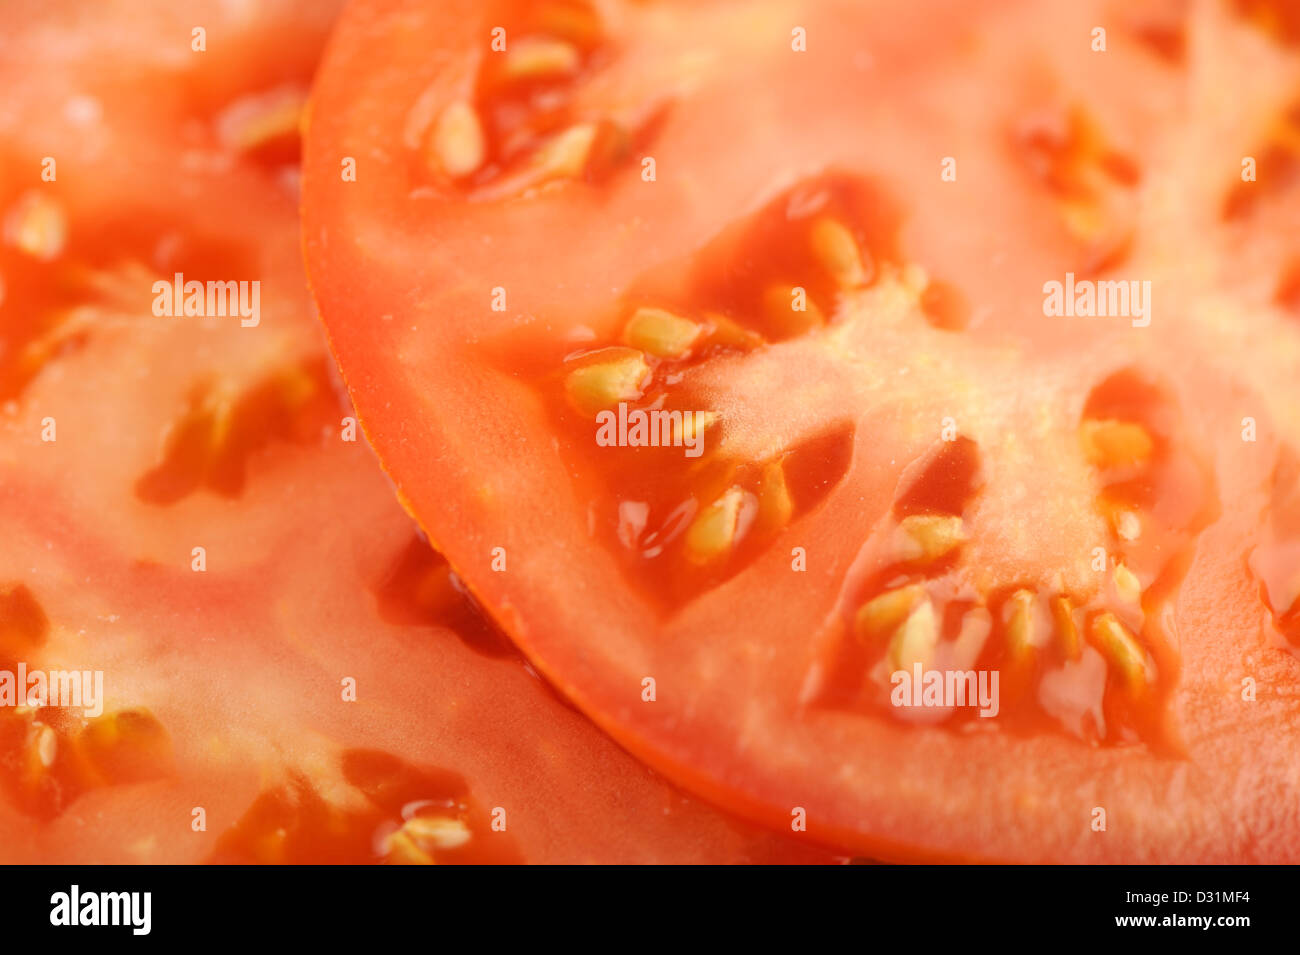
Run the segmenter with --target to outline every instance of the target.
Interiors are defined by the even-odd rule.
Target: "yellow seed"
[[[239,151],[248,152],[268,144],[288,140],[299,135],[305,116],[306,96],[301,90],[296,90],[271,98],[261,98],[250,102],[232,117],[225,132],[227,141]]]
[[[763,343],[762,335],[745,328],[733,320],[717,313],[706,313],[706,318],[710,327],[707,336],[707,341],[713,344],[746,350],[754,348]]]
[[[970,669],[974,667],[992,630],[992,619],[988,609],[980,605],[972,608],[963,615],[959,632],[952,645],[952,654],[949,664],[956,669]]]
[[[236,419],[241,397],[239,383],[231,379],[223,378],[216,382],[202,399],[200,408],[195,410],[198,418],[206,421],[209,448],[219,448],[226,444],[235,428]]]
[[[1084,454],[1088,461],[1095,466],[1103,468],[1120,467],[1141,463],[1149,457],[1153,449],[1153,441],[1147,430],[1137,423],[1110,419],[1088,419],[1081,424],[1080,435]]]
[[[539,171],[550,177],[576,179],[582,175],[597,134],[597,126],[592,123],[584,123],[566,129],[549,140],[540,147],[534,157],[534,163]]]
[[[1122,540],[1131,541],[1137,540],[1141,533],[1141,523],[1139,517],[1131,510],[1118,510],[1113,517],[1113,523],[1117,534]]]
[[[701,328],[697,323],[659,308],[638,308],[624,328],[623,339],[628,345],[662,358],[680,358],[688,352],[701,333]]]
[[[1137,576],[1125,565],[1121,563],[1116,565],[1114,573],[1114,580],[1117,591],[1122,599],[1130,603],[1139,603],[1142,591],[1141,584]]]
[[[812,250],[817,259],[841,287],[852,287],[864,284],[869,276],[863,264],[861,252],[852,232],[842,223],[837,220],[823,217],[817,220],[812,226],[811,237]]]
[[[1065,225],[1070,234],[1080,240],[1093,240],[1103,234],[1107,223],[1102,207],[1090,200],[1074,200],[1061,203],[1061,210]]]
[[[930,563],[948,554],[965,541],[964,525],[961,517],[946,515],[912,515],[903,519],[898,525],[898,536],[900,555],[903,560]]]
[[[704,434],[705,430],[717,421],[719,417],[717,413],[709,411],[696,411],[687,419],[684,414],[682,423],[673,422],[673,441],[675,446],[689,444]]]
[[[569,75],[577,70],[580,60],[579,52],[575,46],[565,41],[539,37],[529,37],[512,41],[505,55],[504,64],[504,75],[511,80],[552,78]]]
[[[320,388],[319,380],[313,376],[310,370],[302,364],[295,363],[278,370],[273,376],[272,381],[281,407],[288,409],[296,409],[302,407],[318,393]]]
[[[560,36],[585,49],[593,47],[601,40],[602,28],[600,16],[586,3],[561,2],[535,3],[536,28],[549,35]]]
[[[569,399],[579,411],[593,414],[622,402],[635,400],[643,394],[641,388],[650,370],[643,353],[632,349],[608,348],[600,354],[609,353],[605,359],[584,365],[569,373],[565,385]]]
[[[453,850],[467,844],[472,836],[468,827],[462,820],[446,817],[431,816],[410,818],[402,827],[388,836],[385,842],[386,861],[392,864],[407,864],[424,865],[437,864],[437,852]]]
[[[876,644],[879,640],[891,636],[906,619],[925,596],[924,587],[919,584],[912,584],[882,593],[862,605],[855,614],[854,629],[856,637],[869,646]]]
[[[57,736],[53,728],[46,726],[41,729],[37,746],[39,760],[44,767],[48,768],[53,765],[57,752]]]
[[[1117,667],[1123,680],[1130,691],[1140,690],[1148,681],[1146,655],[1136,638],[1118,619],[1113,613],[1105,612],[1093,619],[1092,634],[1094,643],[1111,664]]]
[[[486,138],[478,114],[472,105],[464,101],[456,101],[445,107],[432,127],[428,144],[428,151],[437,168],[452,178],[462,178],[476,172],[486,160]]]
[[[907,291],[918,298],[926,291],[930,284],[930,276],[924,267],[916,263],[909,263],[904,266],[899,274],[899,281]]]
[[[446,817],[432,816],[430,817],[415,817],[407,821],[403,827],[419,844],[442,850],[450,850],[463,846],[471,840],[471,833],[467,825],[460,819]]]
[[[84,283],[85,288],[103,300],[105,304],[119,307],[124,317],[129,316],[139,300],[141,287],[149,289],[159,277],[156,271],[136,258],[130,258],[105,268],[74,269],[75,282]]]
[[[745,493],[734,485],[700,513],[687,530],[685,537],[685,548],[688,559],[697,564],[711,563],[730,553],[739,537],[741,511]]]
[[[1019,589],[1010,597],[1006,611],[1006,635],[1008,646],[1014,659],[1023,659],[1034,651],[1039,644],[1039,636],[1035,623],[1035,595],[1031,590]]]
[[[29,255],[42,261],[50,261],[59,256],[65,248],[67,240],[67,221],[60,205],[52,198],[39,192],[32,191],[22,196],[11,211],[5,223],[5,237],[9,243]]]
[[[889,653],[890,662],[896,670],[911,670],[918,662],[924,670],[932,667],[939,634],[937,620],[932,603],[927,597],[923,597],[921,602],[915,607],[895,633],[890,642]]]
[[[1074,618],[1072,605],[1068,597],[1062,596],[1056,596],[1050,601],[1051,611],[1064,656],[1070,660],[1079,660],[1081,652],[1080,635]]]
[[[759,520],[764,528],[773,529],[785,527],[790,521],[793,514],[794,507],[785,478],[783,464],[779,461],[771,461],[764,466],[760,481],[759,498]]]
[[[390,864],[403,865],[432,865],[437,863],[432,853],[418,843],[414,836],[403,827],[387,837],[385,841],[385,861]]]

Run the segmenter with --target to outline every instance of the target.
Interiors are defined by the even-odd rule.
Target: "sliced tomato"
[[[629,749],[696,792],[772,826],[890,858],[1083,862],[1296,860],[1297,702],[1295,523],[1281,509],[1300,432],[1300,335],[1294,294],[1300,56],[1285,3],[1155,4],[914,3],[493,3],[356,0],[341,18],[313,94],[304,171],[305,244],[314,291],[361,420],[404,502],[471,589],[547,677]],[[896,692],[914,675],[999,680],[996,706],[909,706]]]
[[[98,706],[9,698],[0,710],[0,859],[6,862],[827,862],[832,855],[752,828],[689,798],[638,763],[553,693],[480,613],[395,501],[336,385],[301,267],[296,205],[296,118],[332,5],[319,3],[205,4],[184,11],[160,2],[11,4],[0,15],[0,165],[3,175],[0,322],[0,672],[98,672],[104,680]],[[260,322],[245,326],[239,316],[158,316],[153,283],[179,272],[196,281],[260,281]],[[207,51],[191,49],[191,27],[207,28]]]

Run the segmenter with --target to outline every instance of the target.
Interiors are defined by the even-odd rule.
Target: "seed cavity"
[[[762,296],[763,311],[777,339],[793,338],[826,324],[826,318],[816,302],[809,297],[807,290],[787,284],[775,284],[767,287]]]
[[[80,749],[99,776],[106,782],[133,782],[154,778],[164,773],[172,761],[172,744],[169,735],[161,723],[150,711],[141,708],[117,711],[92,720],[86,727],[79,739]]]
[[[920,304],[927,321],[934,327],[949,331],[961,331],[969,326],[971,319],[971,306],[965,295],[952,283],[941,280],[927,282],[920,294]]]
[[[50,627],[49,620],[40,604],[27,586],[21,583],[0,584],[0,659],[21,660],[42,644],[47,637]]]
[[[654,97],[621,98],[603,111],[582,100],[581,87],[595,66],[607,65],[617,52],[596,58],[605,41],[601,16],[587,4],[539,0],[518,6],[506,17],[507,47],[486,53],[459,99],[444,108],[421,146],[426,173],[419,188],[446,191],[450,185],[464,200],[492,202],[535,196],[544,189],[574,180],[597,185],[634,156],[633,143],[643,147],[652,139],[669,104]],[[441,106],[441,87],[434,87],[413,105],[410,115],[412,128],[422,129],[430,112]],[[636,116],[631,126],[624,125],[623,117]]]
[[[273,369],[264,379],[250,383],[224,378],[197,382],[189,397],[189,406],[166,433],[162,460],[138,479],[134,491],[141,500],[154,505],[171,505],[203,487],[229,498],[242,494],[251,455],[274,440],[305,442],[320,440],[322,426],[338,409],[338,398],[330,383],[328,364],[323,357],[290,363]]]
[[[1084,269],[1092,271],[1119,260],[1132,234],[1135,209],[1133,190],[1141,180],[1141,169],[1131,157],[1112,148],[1092,115],[1081,107],[1057,104],[1028,116],[1014,133],[1028,167],[1054,199],[1066,232],[1091,248]]]
[[[1237,15],[1283,44],[1300,45],[1300,11],[1291,0],[1233,0],[1232,5]]]
[[[952,441],[937,440],[924,454],[905,469],[899,481],[900,489],[893,508],[895,515],[903,517],[915,514],[937,514],[960,515],[965,511],[983,485],[980,447],[975,441],[965,435],[959,435]]]

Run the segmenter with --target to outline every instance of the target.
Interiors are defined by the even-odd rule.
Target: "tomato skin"
[[[631,167],[503,198],[422,181],[412,167],[411,105],[468,96],[491,24],[516,11],[367,0],[347,12],[318,79],[305,162],[305,243],[315,295],[360,417],[403,501],[481,601],[554,685],[637,756],[702,796],[780,830],[804,806],[811,836],[888,859],[1041,862],[1294,861],[1296,708],[1282,701],[1298,661],[1279,646],[1246,556],[1266,533],[1277,459],[1300,439],[1295,327],[1272,299],[1289,255],[1280,223],[1296,209],[1296,190],[1276,184],[1249,221],[1224,219],[1222,201],[1248,145],[1287,104],[1293,54],[1216,7],[1174,26],[1232,37],[1215,55],[1116,28],[1105,58],[1082,42],[1104,10],[1000,3],[974,17],[952,5],[766,5],[741,50],[712,27],[724,8],[706,4],[663,20],[685,35],[712,37],[719,69],[675,72],[681,43],[620,28],[635,12],[611,13],[611,65],[573,93],[574,107],[599,118],[665,110],[650,144],[660,176],[651,186]],[[1151,425],[1165,428],[1154,520],[1169,630],[1143,636],[1164,682],[1148,713],[1168,739],[1134,721],[1134,738],[1095,746],[1056,731],[954,733],[942,726],[906,727],[853,709],[809,706],[803,692],[846,601],[845,578],[874,529],[892,517],[903,467],[926,454],[945,415],[974,424],[998,493],[981,498],[981,558],[968,568],[993,594],[1021,585],[1017,572],[1044,587],[1058,567],[1081,590],[1102,588],[1076,567],[1105,533],[1106,494],[1141,493],[1090,466],[1078,448],[1090,400],[1132,369],[1150,388]],[[779,446],[809,418],[853,434],[853,455],[832,491],[747,564],[678,601],[653,590],[661,578],[608,546],[619,489],[545,389],[568,352],[619,345],[620,323],[649,289],[703,322],[710,263],[742,270],[747,229],[791,187],[847,168],[902,205],[895,248],[880,242],[877,257],[911,256],[941,283],[939,301],[899,319],[875,298],[879,320],[841,324],[848,363],[796,335],[729,365],[689,394],[729,400],[732,447]],[[1047,278],[1113,274],[1154,275],[1163,317],[1150,325],[1045,322],[1041,290]],[[1194,95],[1216,68],[1243,77],[1258,56],[1261,108],[1252,122],[1219,114]],[[901,368],[932,375],[934,388],[894,386],[875,405],[858,406],[854,382]],[[1038,405],[1050,425],[1030,451],[1012,453],[1008,433],[1028,441],[1023,407]],[[855,70],[870,71],[880,98],[832,95]],[[1168,157],[1219,136],[1213,161],[1193,169]],[[1178,209],[1143,210],[1161,181],[1181,183]],[[1275,706],[1251,706],[1240,691],[1246,676],[1276,689]],[[817,57],[789,49],[790,23],[806,27]],[[956,182],[940,180],[935,167],[958,151]],[[1228,329],[1236,309],[1250,314],[1251,337]],[[807,550],[807,573],[791,574],[791,545]],[[1244,406],[1264,437],[1243,446]],[[359,158],[355,183],[338,177],[343,156]],[[658,685],[654,706],[638,696],[647,675]],[[685,479],[665,465],[644,483]],[[1111,818],[1104,834],[1090,827],[1097,806]],[[1109,229],[1080,229],[1096,213]],[[1239,261],[1239,241],[1260,258]]]
[[[10,93],[0,105],[0,218],[30,190],[55,203],[67,237],[42,259],[4,235],[0,250],[0,391],[6,403],[0,422],[0,665],[98,670],[105,674],[105,722],[0,711],[0,858],[9,863],[397,862],[664,862],[831,862],[829,851],[758,831],[688,798],[636,762],[559,699],[492,632],[461,593],[440,591],[442,560],[431,554],[408,571],[429,586],[419,599],[392,595],[393,571],[427,548],[362,442],[347,437],[352,412],[335,385],[300,263],[293,153],[278,130],[268,151],[228,143],[232,103],[276,107],[283,88],[305,89],[336,4],[279,0],[243,11],[230,4],[14,3],[0,13],[0,78]],[[256,327],[241,327],[238,318],[159,317],[151,308],[151,278],[134,267],[262,283],[262,315]],[[460,803],[472,840],[427,854],[418,839],[392,842],[411,806],[437,797]],[[209,31],[206,52],[189,50],[195,24]],[[57,180],[41,182],[41,158],[57,158]],[[491,828],[496,808],[504,809],[505,831]]]

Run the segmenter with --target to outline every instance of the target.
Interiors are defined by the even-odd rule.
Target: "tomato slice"
[[[0,675],[74,670],[103,674],[100,708],[7,698],[0,714],[0,856],[6,862],[829,862],[832,854],[755,829],[689,798],[638,763],[553,693],[476,608],[397,503],[363,441],[335,381],[302,271],[297,218],[297,116],[333,6],[315,2],[204,6],[203,17],[161,2],[13,4],[0,14],[1,164],[0,323]],[[198,281],[259,280],[261,321],[245,326],[239,316],[158,316],[153,283],[178,273]],[[208,50],[191,51],[191,26],[207,27]],[[55,159],[53,180],[41,179],[45,156]]]
[[[1284,3],[1116,5],[799,3],[445,3],[357,0],[341,18],[313,94],[304,168],[305,243],[313,290],[365,430],[408,508],[476,595],[546,676],[633,752],[698,793],[779,829],[806,817],[808,835],[889,858],[1042,861],[1296,860],[1296,791],[1295,525],[1280,506],[1300,432],[1300,336],[1293,291],[1298,49]],[[948,694],[916,707],[894,691],[935,674]],[[980,708],[953,703],[967,676],[999,694]],[[1249,111],[1206,95],[1224,81],[1249,85]]]

